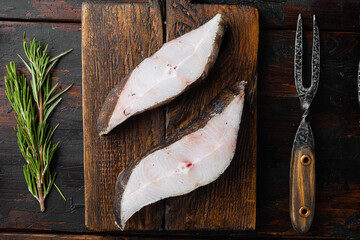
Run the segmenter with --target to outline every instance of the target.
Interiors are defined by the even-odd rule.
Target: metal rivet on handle
[[[304,206],[300,208],[299,211],[300,216],[304,217],[308,217],[310,214],[310,209],[308,207]]]
[[[305,166],[309,165],[311,162],[311,157],[308,155],[305,155],[301,156],[300,162]]]

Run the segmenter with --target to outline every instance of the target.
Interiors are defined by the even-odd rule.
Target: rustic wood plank
[[[163,108],[158,108],[135,117],[122,124],[107,135],[100,138],[96,129],[96,122],[101,106],[110,90],[123,79],[127,73],[144,59],[160,48],[162,44],[163,36],[160,7],[157,1],[146,4],[83,4],[82,34],[83,90],[84,147],[85,187],[85,223],[88,229],[98,231],[107,231],[120,230],[115,224],[113,209],[113,198],[116,179],[121,170],[147,150],[160,142],[164,135],[164,123]],[[152,206],[145,207],[128,221],[126,229],[147,230],[157,230],[162,228],[163,214],[163,202],[160,201]]]
[[[31,239],[37,240],[48,239],[91,240],[141,240],[145,239],[150,240],[163,240],[167,239],[174,240],[180,240],[189,239],[193,240],[214,239],[212,240],[221,239],[265,239],[274,238],[274,235],[264,234],[258,234],[254,232],[208,232],[186,233],[177,233],[173,232],[161,233],[139,233],[121,234],[121,235],[112,233],[108,234],[104,233],[100,235],[99,233],[75,234],[69,233],[51,233],[17,232],[0,232],[0,239],[4,240],[11,239],[11,240],[24,239],[26,240]],[[287,236],[286,239],[340,239],[335,237],[332,238],[316,237],[306,235],[302,235],[301,238],[294,236]],[[282,238],[279,235],[278,238]]]
[[[72,83],[76,84],[63,96],[63,101],[55,111],[51,119],[52,124],[60,123],[59,129],[55,132],[54,141],[62,141],[55,156],[53,168],[57,173],[56,182],[67,198],[66,203],[54,188],[45,202],[47,209],[45,213],[41,213],[37,202],[28,191],[23,174],[23,168],[24,160],[18,148],[16,135],[13,128],[16,124],[14,114],[4,93],[5,89],[4,81],[0,79],[0,187],[0,228],[69,231],[80,231],[84,229],[83,216],[84,202],[83,193],[82,138],[81,73],[80,24],[45,24],[0,22],[0,72],[2,77],[6,75],[5,65],[14,60],[19,69],[23,71],[25,68],[16,54],[25,55],[22,46],[22,36],[25,31],[29,39],[35,37],[44,44],[49,43],[50,56],[54,56],[70,48],[75,50],[62,58],[56,66],[52,77],[53,83],[59,81],[61,89]]]
[[[27,232],[29,233],[23,232],[0,232],[0,239],[4,240],[8,239],[15,240],[27,240],[31,239],[38,240],[49,239],[72,240],[141,240],[145,239],[150,240],[162,240],[166,239],[179,240],[183,240],[185,236],[187,240],[188,238],[193,240],[200,239],[205,239],[202,237],[197,237],[189,235],[181,234],[174,234],[171,236],[149,234],[151,235],[137,234],[127,235],[127,236],[115,234],[96,234],[92,233],[88,234],[78,234],[56,233],[39,233]]]
[[[201,110],[206,106],[221,89],[235,81],[244,80],[248,81],[244,110],[238,140],[237,151],[231,164],[222,176],[212,184],[198,189],[193,192],[183,196],[166,200],[166,209],[165,222],[167,230],[212,230],[217,229],[246,230],[255,229],[256,201],[256,98],[258,31],[258,13],[256,9],[249,7],[245,7],[222,5],[188,5],[187,1],[181,0],[168,0],[167,5],[167,38],[170,40],[200,25],[218,13],[222,13],[227,23],[227,28],[218,58],[207,79],[197,87],[184,94],[168,105],[168,109],[166,117],[167,127],[167,136],[172,134],[196,118]]]
[[[29,233],[11,232],[7,232],[1,233],[0,231],[0,239],[4,240],[8,239],[15,240],[27,240],[32,239],[41,240],[46,239],[75,240],[114,240],[119,239],[115,236],[87,235],[63,234],[47,233]],[[139,238],[133,237],[125,237],[124,240],[134,240]]]
[[[190,238],[208,239],[242,237],[258,239],[262,237],[319,239],[338,238],[360,239],[360,221],[359,204],[360,194],[359,163],[358,159],[360,138],[359,127],[360,112],[356,101],[356,78],[360,47],[360,33],[324,32],[321,28],[322,53],[320,88],[314,103],[314,111],[319,113],[313,117],[312,124],[316,140],[318,160],[317,165],[317,188],[316,213],[313,225],[308,234],[300,236],[294,232],[290,224],[288,208],[288,182],[289,162],[292,142],[302,113],[300,109],[293,82],[293,57],[294,31],[284,31],[265,30],[260,32],[259,58],[258,127],[257,224],[255,233],[221,232],[196,233],[192,232],[180,235],[179,239]],[[23,161],[16,145],[16,137],[12,128],[15,123],[12,112],[7,113],[9,105],[4,95],[4,81],[0,81],[0,229],[30,230],[49,230],[73,232],[84,231],[84,209],[82,152],[81,80],[80,40],[81,36],[79,25],[65,24],[36,24],[0,22],[0,63],[2,76],[6,75],[4,67],[10,60],[17,60],[16,54],[22,52],[21,41],[22,33],[26,30],[28,37],[35,36],[44,43],[52,44],[51,56],[72,46],[76,50],[59,62],[55,75],[65,86],[75,81],[75,86],[64,97],[64,101],[56,111],[56,121],[61,122],[60,129],[56,134],[56,138],[62,141],[57,157],[57,182],[67,197],[71,197],[65,204],[55,191],[50,194],[47,203],[48,212],[40,214],[37,204],[27,192],[21,169]],[[172,232],[164,232],[163,239],[174,238]],[[305,37],[310,44],[311,34],[306,33]],[[304,60],[310,60],[310,55],[308,50]],[[260,14],[260,22],[264,14]],[[305,74],[311,72],[305,69]],[[144,233],[140,238],[146,238]]]
[[[81,18],[81,5],[84,0],[36,0],[24,1],[2,0],[2,7],[0,10],[0,18],[11,19],[24,19],[34,20],[63,21],[67,21],[80,22]],[[148,0],[103,0],[109,2],[148,2]],[[86,2],[94,2],[97,0],[89,0]]]
[[[245,0],[188,0],[193,3],[212,4],[237,4],[253,6],[258,8],[260,19],[260,27],[265,28],[291,28],[295,29],[297,17],[300,12],[303,12],[304,26],[306,28],[311,29],[312,25],[311,18],[312,14],[317,14],[318,24],[320,29],[337,30],[343,31],[348,30],[356,31],[360,29],[360,23],[358,19],[358,14],[360,11],[360,2],[357,0],[322,0],[310,1],[300,0],[277,1],[273,0],[271,1],[255,0],[251,1]],[[13,19],[45,20],[54,21],[73,21],[80,22],[81,18],[81,4],[84,0],[36,0],[24,1],[2,0],[2,6],[0,9],[0,18]],[[148,2],[148,0],[103,0],[107,2]],[[96,0],[89,0],[90,2]]]
[[[291,28],[295,29],[298,15],[299,13],[303,13],[303,23],[305,28],[312,29],[312,15],[316,14],[318,24],[320,29],[335,30],[360,30],[360,23],[358,19],[358,13],[360,10],[360,2],[356,0],[326,0],[304,1],[294,0],[280,1],[274,0],[270,1],[256,0],[252,1],[244,0],[188,0],[193,3],[210,4],[241,4],[253,6],[258,8],[260,17],[260,26],[266,28]]]
[[[35,0],[27,1],[22,1],[2,0],[2,7],[0,11],[0,18],[25,19],[52,19],[72,21],[80,21],[81,17],[81,6],[82,0],[62,0],[52,1],[48,0],[44,1]]]
[[[311,114],[311,124],[315,139],[315,150],[317,158],[316,167],[316,199],[314,220],[309,232],[306,236],[321,237],[360,238],[360,233],[360,178],[358,172],[360,168],[359,158],[360,131],[359,124],[360,112],[357,100],[356,85],[357,70],[360,48],[360,33],[344,33],[322,32],[320,28],[321,50],[321,68],[319,88],[313,103]],[[257,228],[259,233],[273,234],[279,236],[300,236],[292,229],[289,217],[289,168],[292,144],[302,113],[296,91],[293,77],[294,31],[263,31],[260,40],[260,48],[259,75],[259,111],[258,132],[259,136],[258,147],[258,220]],[[304,72],[308,80],[310,75],[311,45],[312,32],[306,32],[304,37],[305,41],[305,65]]]

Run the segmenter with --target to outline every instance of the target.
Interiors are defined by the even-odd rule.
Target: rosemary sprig
[[[5,78],[6,94],[15,112],[15,117],[17,121],[17,125],[15,129],[17,133],[18,145],[26,163],[23,167],[24,176],[30,193],[39,201],[41,212],[45,211],[45,207],[44,200],[54,184],[65,201],[66,199],[54,181],[57,173],[52,174],[50,170],[50,166],[53,155],[60,143],[52,144],[51,140],[53,135],[59,124],[54,127],[50,126],[48,122],[49,117],[61,100],[60,96],[70,88],[72,84],[59,93],[55,94],[58,83],[51,87],[50,71],[57,61],[63,56],[71,51],[71,49],[50,59],[47,53],[48,44],[43,50],[39,41],[36,43],[35,38],[31,41],[27,42],[24,33],[23,46],[28,62],[18,55],[32,76],[28,83],[25,76],[16,71],[15,63],[13,62],[6,66],[8,74]]]

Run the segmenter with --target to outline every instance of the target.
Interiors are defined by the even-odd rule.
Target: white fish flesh
[[[209,21],[200,27],[180,37],[166,43],[155,53],[151,56],[145,59],[116,86],[110,91],[102,107],[97,124],[98,131],[100,135],[109,133],[112,129],[132,116],[150,109],[157,107],[170,101],[183,92],[195,82],[205,78],[212,67],[217,57],[224,31],[224,22],[220,14],[217,14]]]
[[[132,215],[143,207],[147,205],[168,197],[179,196],[190,192],[199,187],[210,183],[217,179],[225,170],[229,165],[234,155],[237,143],[237,139],[242,113],[244,101],[244,82],[237,82],[229,88],[224,89],[209,105],[202,113],[199,118],[187,127],[179,131],[164,142],[133,162],[119,174],[116,184],[114,202],[114,210],[117,225],[122,229],[124,229],[126,222]]]

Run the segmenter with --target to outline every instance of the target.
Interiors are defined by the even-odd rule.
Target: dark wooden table
[[[347,238],[360,239],[360,110],[357,100],[357,67],[360,56],[360,2],[356,0],[279,1],[209,0],[191,2],[242,4],[255,6],[259,9],[260,21],[260,32],[258,80],[258,157],[257,188],[257,223],[255,232],[127,232],[120,234],[87,232],[84,223],[84,189],[81,90],[81,0],[52,0],[38,1],[2,0],[0,5],[0,56],[1,76],[6,76],[5,65],[14,60],[21,66],[17,53],[23,54],[21,38],[24,31],[29,38],[35,37],[42,42],[50,45],[50,54],[53,55],[73,47],[73,52],[61,60],[53,74],[53,81],[59,81],[62,87],[75,83],[51,119],[61,124],[54,138],[61,141],[61,145],[55,157],[57,177],[56,181],[68,198],[65,203],[54,189],[47,198],[47,212],[40,213],[38,204],[27,190],[22,171],[23,159],[18,149],[16,135],[13,129],[15,119],[5,95],[4,80],[0,81],[0,239],[46,239],[51,238],[74,239],[162,239],[246,237],[259,238],[273,237],[286,238]],[[291,227],[288,207],[289,183],[289,165],[292,142],[302,114],[294,85],[293,72],[294,32],[298,12],[303,12],[305,35],[305,61],[304,74],[310,79],[311,40],[312,14],[316,14],[321,36],[321,75],[319,89],[313,104],[311,123],[315,136],[317,159],[316,167],[317,177],[316,213],[312,227],[307,235],[298,235]]]

